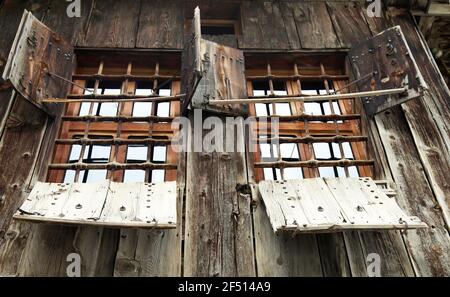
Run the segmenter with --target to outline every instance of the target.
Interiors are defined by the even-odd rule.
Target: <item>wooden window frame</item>
[[[250,67],[246,66],[247,88],[249,98],[257,98],[261,96],[253,96],[253,80],[268,80],[270,88],[273,92],[273,80],[283,80],[286,85],[287,96],[301,96],[302,81],[311,80],[323,83],[327,91],[336,90],[343,90],[349,82],[348,66],[344,58],[341,68],[335,66],[328,69],[326,64],[322,62],[323,56],[304,56],[300,58],[293,58],[292,69],[282,68],[272,69],[271,62],[278,64],[277,59],[271,56],[267,57],[261,54],[260,59],[267,61],[265,69]],[[358,136],[362,134],[360,118],[355,120],[344,120],[340,122],[335,119],[332,123],[311,121],[279,121],[279,135],[288,135],[292,137],[301,137]],[[367,155],[366,145],[364,141],[350,142],[354,160],[365,160]],[[301,161],[312,161],[316,160],[312,143],[298,143]],[[337,101],[342,115],[357,114],[355,99]],[[311,178],[320,177],[317,166],[302,167],[303,178]],[[293,116],[302,115],[304,110],[303,102],[290,102],[290,108]],[[356,167],[360,177],[372,177],[372,167],[368,165],[360,166]],[[253,159],[253,163],[261,163],[259,144],[255,144]],[[264,180],[263,168],[254,168],[254,172],[256,181]],[[261,131],[270,132],[270,121],[266,126],[260,123],[255,134],[259,136]],[[309,67],[303,71],[296,60],[306,61],[305,64],[318,64],[318,68]],[[249,104],[249,115],[256,116],[255,104]],[[344,156],[342,145],[339,145],[342,157]],[[346,176],[349,176],[348,169],[345,169]],[[278,97],[271,93],[268,97]],[[274,114],[277,110],[273,105]],[[333,114],[333,107],[329,106]]]
[[[159,62],[158,57],[164,56],[164,53],[157,53],[155,56],[153,69],[136,63],[136,59],[130,58],[130,62],[125,63],[127,68],[123,69],[123,63],[126,59],[123,54],[110,53],[102,54],[100,58],[92,58],[96,53],[89,53],[86,58],[81,54],[81,58],[87,66],[79,65],[74,75],[73,86],[70,96],[83,95],[88,81],[94,81],[96,89],[101,81],[120,81],[122,94],[131,95],[135,94],[138,81],[152,81],[153,89],[157,91],[164,88],[163,81],[170,79],[171,96],[180,95],[180,84],[179,67],[175,68],[171,67],[165,68]],[[78,137],[86,138],[92,136],[108,136],[114,139],[129,139],[133,137],[154,138],[164,138],[170,140],[174,134],[171,123],[158,121],[152,122],[124,121],[65,121],[64,117],[78,117],[82,102],[66,103],[65,110],[58,137],[59,140],[69,140]],[[58,139],[54,149],[53,164],[63,164],[68,163],[72,144],[58,144]],[[109,162],[126,164],[127,144],[111,144],[111,150]],[[60,183],[64,181],[66,169],[54,169],[51,163],[49,167],[47,181]],[[132,117],[134,102],[119,102],[117,117]],[[166,141],[166,164],[177,164],[177,154],[168,141]],[[116,182],[122,182],[124,177],[124,169],[112,170],[107,170],[107,179]],[[180,101],[169,100],[169,119],[180,115]],[[176,169],[165,169],[165,181],[176,181]],[[147,161],[151,161],[153,153],[152,147],[162,145],[148,143],[148,154]],[[151,115],[156,118],[157,106],[161,102],[152,102]],[[145,169],[146,173],[145,181],[149,183],[152,169]],[[97,69],[94,73],[92,65],[99,61]],[[152,56],[154,53],[145,53],[144,56]],[[120,59],[121,65],[116,65]]]

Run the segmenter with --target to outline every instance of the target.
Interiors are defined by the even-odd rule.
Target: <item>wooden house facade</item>
[[[68,255],[75,253],[81,256],[81,275],[90,276],[368,276],[369,254],[379,254],[381,276],[450,276],[450,109],[448,32],[444,29],[450,18],[449,4],[444,1],[380,1],[380,9],[368,10],[366,1],[202,0],[80,0],[80,15],[68,15],[69,2],[61,0],[2,0],[0,4],[0,70],[10,69],[10,76],[0,84],[0,276],[67,276]],[[294,231],[274,232],[274,213],[257,184],[263,180],[274,180],[265,190],[274,193],[272,186],[281,183],[282,194],[289,195],[289,177],[303,180],[325,177],[354,177],[364,183],[366,178],[379,182],[405,213],[416,217],[428,227],[416,229],[394,227],[374,230],[349,226],[335,232],[320,230],[303,232],[298,220]],[[157,209],[155,214],[141,213],[150,228],[143,228],[113,212],[97,225],[72,222],[61,216],[44,223],[20,219],[27,200],[43,182],[57,183],[53,195],[65,184],[72,186],[72,193],[97,200],[104,188],[74,188],[73,182],[88,183],[99,178],[111,181],[106,188],[117,187],[116,198],[129,197],[137,190],[132,186],[125,190],[116,185],[141,178],[148,197],[173,199],[175,217],[168,214],[163,224],[151,224],[150,215],[161,217],[164,211]],[[203,107],[215,100],[273,98],[335,94],[343,88],[352,93],[377,89],[376,80],[365,80],[381,57],[359,54],[357,46],[373,39],[390,28],[399,28],[395,36],[404,36],[410,56],[391,63],[401,74],[417,67],[417,81],[427,87],[411,99],[371,112],[369,99],[361,96],[347,101],[325,101],[328,105],[311,101]],[[177,152],[169,145],[174,133],[170,120],[182,114],[194,123],[194,110],[185,108],[189,104],[214,116],[224,124],[229,114],[250,114],[263,118],[280,113],[280,145],[265,151],[261,145],[253,155],[248,148],[233,153],[202,151]],[[179,99],[189,93],[190,74],[196,63],[208,65],[190,103]],[[202,36],[201,61],[189,60],[188,43],[197,24]],[[31,56],[42,58],[34,64],[20,56],[22,47],[35,48]],[[51,30],[47,35],[26,23],[34,17]],[[101,199],[100,203],[128,211],[128,204]],[[153,96],[167,96],[165,100],[127,102],[126,98],[145,98]],[[33,77],[46,69],[54,71],[34,86]],[[154,183],[176,182],[165,195]],[[199,6],[201,19],[195,24],[194,9]],[[282,144],[297,152],[284,156]],[[21,46],[20,29],[29,34]],[[319,157],[319,149],[324,147],[330,155]],[[238,143],[246,137],[238,133],[233,140]],[[21,63],[34,66],[22,73]],[[44,54],[39,54],[40,42],[45,43]],[[195,138],[190,137],[187,146],[195,145]],[[79,210],[83,203],[77,202],[72,206]],[[332,191],[340,186],[327,183]],[[112,101],[92,103],[99,98]],[[122,94],[125,101],[113,101]],[[153,208],[143,201],[142,208]]]

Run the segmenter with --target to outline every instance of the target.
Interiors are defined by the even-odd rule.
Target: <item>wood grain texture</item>
[[[360,3],[354,2],[326,2],[330,16],[332,20],[335,31],[339,39],[341,47],[348,48],[370,37],[370,31],[364,16],[365,11],[363,7],[361,7]]]
[[[184,225],[184,209],[185,189],[186,167],[186,153],[182,152],[177,154],[177,169],[176,173],[177,191],[177,224],[176,229],[158,230],[138,230],[124,229],[120,230],[120,239],[118,246],[117,253],[115,257],[114,276],[131,277],[144,276],[165,276],[169,277],[178,276],[182,276],[182,245]]]
[[[258,275],[264,277],[284,277],[293,276],[297,277],[304,276],[323,276],[321,261],[317,239],[317,235],[313,234],[302,234],[293,236],[290,234],[275,234],[269,220],[264,204],[263,204],[257,187],[252,186],[252,197],[256,202],[253,208],[253,216],[255,243],[255,248],[256,264]]]
[[[0,9],[0,28],[2,28],[1,34],[0,53],[0,73],[3,73],[3,69],[6,63],[10,49],[12,44],[24,10],[26,9],[31,12],[40,20],[43,16],[48,6],[49,0],[40,1],[24,0],[20,1],[14,0],[5,0],[3,4]]]
[[[42,98],[48,98],[50,94],[57,97],[65,96],[68,92],[69,88],[69,84],[52,76],[49,77],[48,73],[54,74],[70,80],[75,60],[72,45],[60,37],[52,31],[29,12],[25,10],[8,58],[3,75],[3,79],[9,81],[13,86],[22,96],[31,101],[41,105]],[[48,111],[57,110],[59,107],[49,106]]]
[[[117,183],[108,181],[96,183],[75,183],[69,184],[47,183],[37,183],[15,216],[15,219],[33,222],[103,226],[130,228],[176,228],[176,198],[177,194],[175,182],[153,183]]]
[[[294,9],[295,3],[289,3],[279,2],[280,12],[281,10],[282,17],[288,40],[290,49],[301,49],[302,46],[299,37],[296,19],[296,14]]]
[[[158,48],[165,49],[169,48],[174,49],[181,49],[183,40],[183,16],[182,1],[173,1],[157,0],[155,1],[142,1],[141,10],[139,21],[136,45],[137,48]]]
[[[301,48],[306,49],[319,49],[340,48],[341,46],[334,30],[332,22],[326,6],[326,2],[288,2],[279,4],[285,7],[284,11],[289,10],[292,12],[296,28],[301,45]]]
[[[390,9],[388,13],[387,17],[374,23],[371,27],[372,34],[376,34],[391,25],[398,24],[403,30],[410,49],[413,53],[417,64],[424,78],[430,89],[421,96],[422,97],[401,105],[407,122],[415,142],[417,150],[435,196],[441,208],[444,219],[448,229],[450,225],[450,185],[445,173],[450,170],[449,141],[448,100],[442,101],[442,98],[449,97],[447,88],[430,56],[428,47],[424,45],[422,38],[417,28],[409,15],[402,11]]]
[[[394,180],[398,188],[397,200],[400,206],[407,211],[414,213],[431,228],[405,232],[404,237],[416,274],[422,276],[437,276],[450,275],[450,239],[440,209],[428,182],[413,139],[405,118],[399,106],[389,111],[378,114],[375,118]]]
[[[0,196],[2,200],[0,204],[0,241],[1,241],[11,221],[12,216],[27,195],[26,191],[32,175],[32,170],[38,154],[45,129],[47,117],[44,113],[20,96],[15,102],[9,115],[4,132],[0,141],[0,168],[11,168],[11,170],[2,170],[0,177]]]
[[[99,0],[95,0],[92,12],[89,18],[87,28],[86,34],[83,39],[78,41],[77,46],[84,47],[115,48],[134,48],[136,44],[136,40],[141,4],[141,0],[131,1]]]
[[[371,178],[313,178],[298,180],[276,181],[267,180],[259,182],[258,186],[269,217],[275,232],[291,231],[300,232],[334,232],[349,229],[396,229],[423,228],[427,226],[415,217],[410,217],[398,206],[393,197],[388,197],[375,183]]]
[[[49,0],[48,8],[43,19],[43,23],[47,25],[52,30],[57,33],[70,43],[73,45],[77,44],[78,40],[83,39],[86,31],[87,23],[90,13],[94,3],[94,0],[83,0],[81,3],[81,17],[77,17],[69,18],[66,11],[69,4],[65,1],[55,0]]]
[[[285,26],[279,5],[275,2],[261,1],[245,1],[241,3],[241,17],[243,36],[239,44],[239,48],[252,48],[289,49],[289,44],[288,35],[286,31]]]
[[[187,157],[186,188],[186,216],[185,237],[184,276],[255,276],[252,224],[251,219],[250,196],[237,191],[237,186],[247,184],[245,157],[245,152],[224,153],[220,152],[207,153],[203,147],[203,152],[188,152]],[[235,137],[234,143],[239,143],[243,146],[243,133]],[[241,124],[237,126],[238,131],[244,128],[241,120]],[[220,117],[221,122],[225,123],[225,117]]]

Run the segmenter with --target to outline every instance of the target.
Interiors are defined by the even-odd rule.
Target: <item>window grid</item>
[[[145,172],[145,177],[142,181],[153,182],[152,173],[158,177],[157,181],[176,180],[176,155],[170,147],[170,139],[173,134],[170,119],[179,113],[179,101],[172,100],[170,96],[167,101],[155,100],[150,104],[152,109],[148,116],[139,115],[140,119],[149,117],[149,121],[133,121],[133,111],[135,102],[123,101],[114,102],[117,112],[109,114],[102,114],[102,100],[94,100],[87,103],[82,100],[67,104],[66,112],[61,127],[60,138],[56,140],[54,159],[53,163],[49,166],[48,180],[52,182],[85,182],[94,181],[89,178],[90,171],[99,171],[106,172],[104,177],[99,176],[99,180],[108,179],[118,182],[124,181],[125,172],[129,170],[141,170]],[[164,69],[164,73],[160,73],[160,64],[156,60],[153,70],[153,74],[145,75],[133,75],[133,67],[135,62],[129,61],[126,66],[126,71],[124,75],[104,73],[105,63],[103,59],[99,62],[95,75],[75,74],[74,78],[76,85],[68,98],[94,98],[98,95],[115,95],[118,99],[126,95],[138,95],[138,81],[151,82],[151,93],[140,97],[165,97],[178,94],[180,85],[178,75],[167,75],[178,71]],[[147,147],[148,153],[143,163],[128,162],[126,155],[128,145],[138,145],[134,143]],[[107,159],[97,162],[89,156],[95,146],[110,146],[110,154]],[[154,147],[165,147],[164,161],[160,158],[155,162],[152,156]],[[75,159],[72,154],[75,146],[79,151],[79,155]],[[150,69],[143,70],[141,65],[138,71],[148,73]],[[66,118],[81,118],[74,122]],[[104,121],[99,119],[106,116],[110,119]],[[163,116],[158,113],[158,109],[162,110]],[[94,163],[102,168],[92,167]],[[108,111],[114,110],[108,107]]]
[[[319,115],[319,120],[312,120],[305,116],[302,121],[296,120],[280,122],[280,133],[289,133],[298,139],[298,143],[301,161],[288,163],[279,153],[282,142],[276,140],[274,145],[277,152],[276,162],[267,162],[259,153],[255,154],[255,172],[257,180],[266,179],[270,168],[270,179],[276,179],[278,172],[282,180],[287,179],[285,171],[294,168],[301,168],[302,172],[297,178],[321,177],[321,167],[325,168],[326,162],[322,161],[342,162],[343,166],[332,166],[335,176],[343,176],[336,172],[342,168],[344,176],[350,177],[359,176],[370,176],[373,162],[365,159],[365,142],[368,138],[360,135],[359,116],[352,120],[347,120],[345,115],[356,115],[355,108],[356,103],[354,99],[347,100],[319,102],[321,110],[320,115],[331,115],[330,119],[322,120]],[[313,95],[307,86],[312,82],[322,84],[324,88],[314,90],[315,94],[332,94],[336,89],[340,90],[348,79],[347,75],[335,75],[327,74],[324,63],[319,62],[314,74],[300,74],[298,63],[292,63],[293,73],[286,75],[286,69],[283,69],[283,74],[274,74],[269,60],[266,64],[265,73],[256,69],[250,72],[257,75],[247,75],[249,97],[253,98],[264,97],[291,97]],[[332,139],[336,140],[335,145],[343,158],[333,158],[328,160],[316,158],[314,152],[314,143],[320,143],[325,141],[331,146]],[[277,103],[271,102],[271,109],[266,108],[265,115],[261,113],[262,108],[258,108],[255,103],[250,108],[250,112],[257,116],[272,116],[277,114]],[[304,102],[293,102],[289,104],[293,116],[308,114]],[[287,93],[277,94],[274,82],[278,84],[283,81],[286,86]],[[347,140],[352,152],[352,157],[346,158],[344,153],[343,140]],[[255,83],[261,86],[261,80],[266,81],[268,86],[268,90],[255,89]],[[285,138],[277,135],[270,135],[275,140]],[[278,116],[287,116],[286,113]],[[355,161],[358,165],[352,165]]]

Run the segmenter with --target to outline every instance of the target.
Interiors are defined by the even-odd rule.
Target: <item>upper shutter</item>
[[[201,28],[200,11],[198,7],[195,10],[189,32],[185,39],[186,39],[182,56],[182,87],[185,91],[186,96],[183,101],[183,109],[186,109],[189,105],[196,88],[202,76],[201,58],[200,54],[201,32]]]
[[[183,59],[183,84],[186,96],[183,104],[184,108],[195,108],[202,109],[214,112],[232,114],[236,115],[246,113],[246,107],[235,104],[222,106],[214,105],[209,104],[209,100],[221,100],[247,98],[246,86],[244,56],[243,51],[210,41],[201,38],[201,29],[200,10],[196,7],[189,35],[185,44]]]
[[[384,31],[370,39],[352,48],[349,53],[350,60],[357,78],[362,78],[373,72],[372,80],[368,81],[363,79],[358,85],[361,91],[369,91],[386,89],[405,88],[405,94],[363,98],[363,103],[368,115],[372,115],[420,96],[427,86],[422,76],[401,30],[400,26],[395,26]]]
[[[69,89],[70,85],[66,80],[71,80],[73,66],[75,61],[73,47],[58,35],[52,31],[42,23],[29,12],[25,11],[23,15],[2,76],[3,80],[9,80],[12,85],[22,96],[36,104],[41,104],[42,99],[54,97],[65,97]]]

